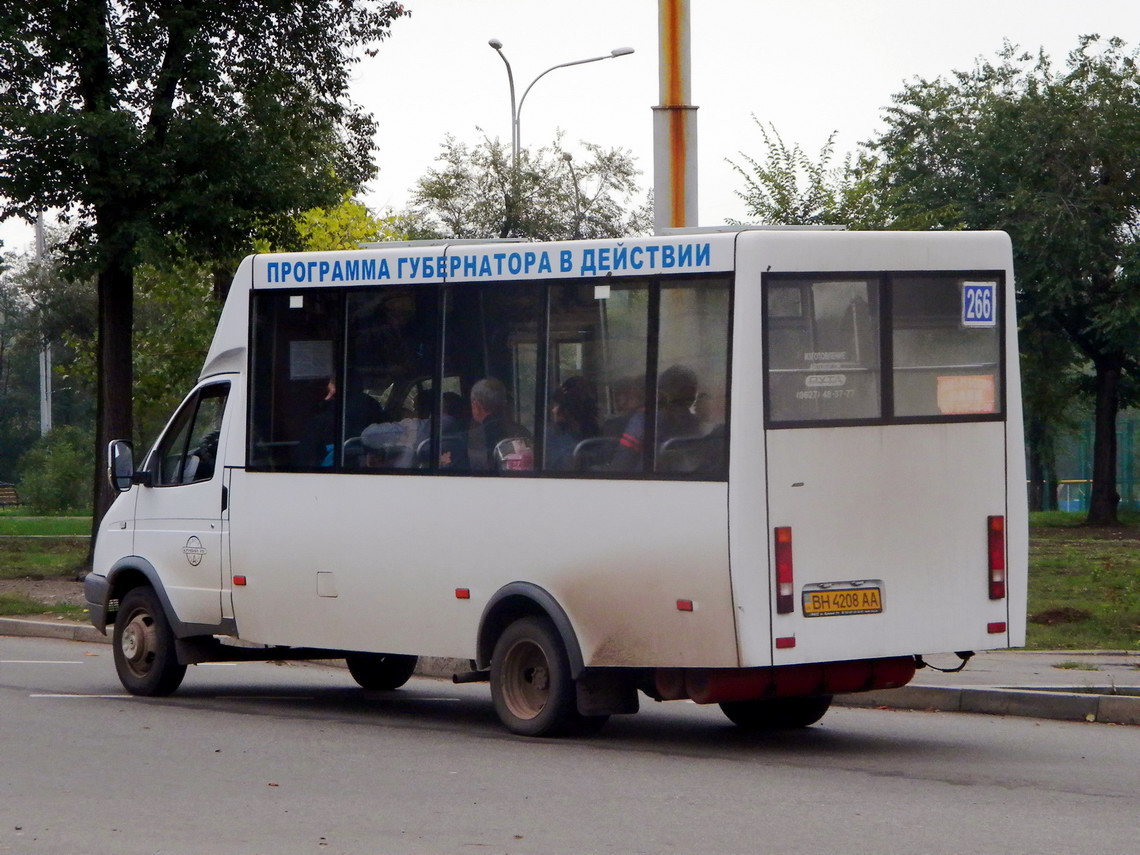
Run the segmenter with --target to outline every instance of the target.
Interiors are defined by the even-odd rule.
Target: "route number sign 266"
[[[962,326],[967,327],[996,327],[997,308],[996,282],[964,282],[962,293]]]

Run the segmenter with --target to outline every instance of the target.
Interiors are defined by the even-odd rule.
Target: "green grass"
[[[1084,512],[1052,511],[1034,512],[1029,515],[1031,529],[1042,527],[1083,527],[1088,515]],[[1118,518],[1122,527],[1140,526],[1140,512],[1121,508],[1118,512]]]
[[[50,618],[62,617],[70,620],[83,621],[87,619],[87,611],[85,607],[61,602],[52,604],[48,604],[16,594],[0,594],[0,616],[42,616]]]
[[[0,538],[0,579],[16,579],[75,578],[83,568],[89,548],[89,539],[84,537],[54,537],[48,538],[13,536]]]
[[[1030,530],[1029,611],[1027,647],[1034,649],[1140,649],[1140,528],[1126,526],[1112,528],[1034,525]]]
[[[0,536],[57,536],[61,535],[76,536],[85,536],[91,533],[91,518],[84,516],[49,517],[20,515],[7,512],[0,515]]]

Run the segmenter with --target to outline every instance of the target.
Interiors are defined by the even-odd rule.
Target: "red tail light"
[[[778,527],[774,529],[775,551],[776,579],[777,590],[776,597],[776,613],[781,614],[793,613],[795,607],[792,550],[792,531],[790,527]]]
[[[989,599],[1003,599],[1006,595],[1005,539],[1004,530],[1004,516],[990,516],[987,518],[988,536],[987,541],[988,547]]]

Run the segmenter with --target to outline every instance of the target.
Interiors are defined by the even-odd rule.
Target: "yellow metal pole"
[[[665,229],[697,226],[697,142],[696,107],[689,104],[691,97],[689,0],[659,0],[659,105],[654,107],[654,226],[658,233]]]

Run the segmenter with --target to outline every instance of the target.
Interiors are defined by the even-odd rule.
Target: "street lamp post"
[[[573,229],[571,237],[575,240],[581,239],[581,225],[582,213],[581,196],[575,171],[573,166],[572,155],[568,152],[564,152],[562,157],[567,166],[569,171],[574,192],[574,210]]]
[[[633,54],[635,49],[628,47],[613,48],[608,54],[561,63],[546,69],[531,81],[516,104],[513,72],[510,64],[502,50],[503,44],[499,39],[491,39],[488,43],[499,55],[506,67],[510,89],[511,105],[512,153],[512,169],[517,170],[521,142],[520,127],[520,114],[527,95],[536,83],[547,74],[557,69]]]

